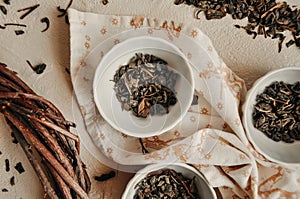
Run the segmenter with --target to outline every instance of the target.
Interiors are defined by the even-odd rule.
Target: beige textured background
[[[9,68],[18,72],[20,77],[27,83],[39,94],[50,100],[61,109],[67,119],[73,120],[72,109],[72,88],[70,78],[64,69],[69,67],[69,27],[65,23],[63,18],[56,18],[59,13],[56,9],[57,5],[66,8],[68,0],[53,0],[49,1],[27,0],[18,1],[11,0],[11,5],[7,6],[8,12],[7,16],[0,13],[0,25],[10,22],[18,22],[26,24],[27,28],[8,27],[4,30],[0,29],[0,61],[8,64]],[[246,21],[237,21],[228,16],[220,20],[207,21],[203,15],[199,21],[193,18],[194,9],[185,5],[175,6],[172,0],[110,0],[106,6],[102,5],[101,0],[74,0],[72,7],[79,10],[105,14],[126,15],[139,15],[151,17],[171,19],[177,22],[190,23],[198,27],[210,37],[217,51],[227,65],[246,81],[249,89],[253,82],[268,71],[282,67],[295,66],[300,67],[300,49],[293,46],[287,49],[284,46],[281,53],[277,53],[277,40],[265,39],[261,36],[254,40],[242,30],[234,28],[234,24],[246,25]],[[1,116],[0,119],[0,150],[2,154],[0,158],[0,198],[11,198],[34,199],[42,198],[43,192],[39,182],[21,149],[18,145],[12,144],[10,132]],[[132,174],[126,174],[119,172],[117,177],[105,183],[93,182],[91,198],[119,198],[126,183],[130,178]],[[82,145],[82,157],[87,166],[91,177],[110,171],[111,169],[103,165],[90,155]],[[35,75],[26,63],[26,60],[30,60],[32,64],[47,63],[47,68],[42,75]],[[21,14],[17,10],[37,3],[41,6],[23,20],[18,19]],[[41,33],[46,24],[40,23],[40,19],[47,16],[51,23],[48,31]],[[22,162],[26,171],[22,174],[18,174],[14,167],[17,162]],[[10,159],[11,168],[10,172],[5,172],[4,159]],[[290,0],[286,2],[300,8],[300,0]],[[9,179],[15,175],[16,183],[15,187],[9,184]],[[18,29],[24,30],[25,34],[16,36],[14,31]],[[10,191],[6,193],[1,192],[4,187]],[[4,5],[2,0],[0,4]]]

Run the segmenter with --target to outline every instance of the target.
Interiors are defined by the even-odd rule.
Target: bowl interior
[[[187,111],[191,103],[193,95],[194,87],[191,70],[186,59],[184,57],[175,47],[153,38],[147,38],[144,44],[145,38],[143,37],[137,39],[126,41],[113,48],[103,59],[97,68],[94,80],[94,96],[97,107],[100,113],[103,117],[111,126],[120,131],[131,136],[138,137],[149,137],[154,135],[158,135],[167,131],[174,127],[182,118]],[[176,82],[175,90],[178,101],[175,105],[170,107],[170,111],[168,114],[149,116],[146,118],[139,118],[135,116],[129,111],[122,110],[121,104],[117,99],[113,88],[114,86],[113,77],[117,69],[122,65],[127,64],[131,57],[136,53],[152,54],[165,60],[174,72],[178,73],[179,77]],[[130,47],[133,42],[133,48]]]
[[[216,199],[216,194],[214,190],[213,189],[196,169],[186,164],[182,163],[173,163],[172,165],[168,164],[158,164],[150,165],[141,170],[131,179],[126,188],[122,196],[122,199],[134,198],[137,189],[136,184],[140,182],[143,178],[145,178],[148,173],[159,170],[164,169],[172,169],[176,171],[177,172],[181,173],[186,177],[192,179],[195,175],[195,184],[197,188],[200,198]]]
[[[300,141],[296,141],[293,143],[276,142],[269,138],[262,132],[255,128],[253,124],[252,114],[256,103],[256,96],[264,91],[265,87],[271,84],[276,81],[281,81],[292,84],[300,80],[300,68],[285,68],[280,70],[274,71],[269,73],[260,79],[256,82],[248,93],[246,101],[244,105],[244,112],[243,121],[246,131],[248,138],[259,152],[264,155],[272,161],[284,164],[287,163],[291,164],[295,164],[300,163],[300,158],[299,154],[300,148]]]

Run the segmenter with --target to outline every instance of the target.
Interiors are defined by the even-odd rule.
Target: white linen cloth
[[[185,24],[175,22],[171,20],[166,20],[136,16],[115,16],[81,12],[74,9],[69,9],[70,30],[71,38],[71,76],[76,97],[80,107],[87,131],[100,151],[117,163],[129,165],[143,165],[151,163],[167,162],[171,163],[176,161],[185,162],[193,165],[202,172],[212,186],[218,188],[223,198],[300,198],[300,173],[299,168],[285,168],[269,161],[256,151],[248,141],[241,122],[240,107],[246,92],[244,81],[234,74],[219,57],[209,39],[198,29]],[[191,106],[187,114],[178,127],[161,135],[143,139],[145,146],[151,152],[147,154],[142,154],[138,138],[129,137],[113,129],[100,115],[93,100],[92,86],[94,73],[101,58],[115,45],[130,37],[146,35],[165,39],[174,44],[185,54],[192,64],[195,82],[195,93],[198,97],[198,104]]]

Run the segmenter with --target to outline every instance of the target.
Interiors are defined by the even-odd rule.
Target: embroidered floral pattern
[[[198,31],[196,30],[192,30],[191,35],[193,38],[197,37],[198,33]]]
[[[107,31],[106,28],[102,28],[100,31],[101,34],[104,35],[108,32]]]
[[[211,117],[216,117],[222,119],[221,115],[215,116],[213,110],[220,114],[230,106],[236,106],[237,103],[225,104],[224,95],[228,98],[230,102],[239,102],[243,92],[244,82],[225,65],[215,51],[210,41],[199,29],[186,27],[186,25],[169,20],[152,19],[139,16],[119,18],[114,16],[110,16],[98,15],[99,24],[95,26],[95,20],[91,21],[94,17],[89,17],[89,13],[84,13],[85,17],[79,18],[73,25],[83,33],[72,48],[80,52],[73,67],[76,72],[72,79],[80,81],[74,89],[81,92],[85,91],[86,96],[78,98],[81,112],[87,124],[93,126],[97,122],[97,132],[90,132],[91,136],[105,155],[120,163],[133,164],[139,164],[170,161],[171,160],[190,163],[194,161],[206,163],[193,165],[199,170],[213,183],[218,184],[219,180],[212,177],[217,172],[223,183],[229,186],[219,185],[224,198],[253,198],[257,197],[264,198],[280,197],[285,198],[299,198],[298,186],[286,181],[290,185],[289,190],[280,188],[281,179],[288,179],[283,175],[296,175],[293,183],[300,183],[300,174],[290,170],[284,170],[280,167],[270,167],[275,172],[260,172],[268,166],[272,164],[256,151],[250,143],[245,147],[236,134],[244,135],[242,128],[237,128],[242,132],[233,132],[230,127],[241,127],[241,120],[238,112],[232,111],[230,120],[220,122],[220,132],[214,129],[217,125]],[[208,101],[208,105],[199,104],[197,112],[190,108],[189,116],[185,120],[183,131],[178,129],[150,138],[143,138],[144,146],[151,152],[145,155],[141,154],[141,147],[136,139],[117,132],[113,129],[100,128],[105,123],[98,114],[92,100],[91,79],[87,74],[93,74],[94,68],[85,59],[89,52],[93,50],[92,46],[97,46],[97,42],[102,41],[106,38],[110,38],[110,45],[108,49],[104,48],[97,52],[97,56],[101,59],[110,47],[124,40],[128,37],[118,37],[114,35],[117,29],[119,33],[123,31],[141,31],[140,35],[158,36],[171,41],[193,62],[197,57],[197,48],[206,51],[210,56],[210,60],[204,62],[202,66],[195,65],[198,73],[194,75],[195,83],[206,81],[209,86],[222,87],[222,92],[218,91],[213,100],[206,96],[214,91],[202,86],[197,89],[197,96]],[[195,50],[190,48],[192,43],[188,40],[180,41],[185,37],[189,37],[199,45]],[[195,134],[186,134],[185,130],[195,125]],[[255,163],[253,158],[260,159],[265,165]],[[230,168],[221,165],[231,164]],[[207,109],[210,104],[214,110]],[[242,176],[242,179],[236,180],[238,176]],[[257,169],[250,168],[257,165]]]
[[[112,20],[112,24],[115,25],[119,24],[118,23],[118,19],[114,18]]]

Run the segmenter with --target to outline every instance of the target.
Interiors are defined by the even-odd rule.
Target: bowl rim
[[[271,161],[282,165],[285,166],[300,166],[300,161],[299,163],[295,163],[285,162],[272,157],[267,154],[256,144],[252,138],[249,128],[249,125],[252,125],[250,124],[248,124],[247,119],[248,108],[250,105],[250,101],[249,96],[253,95],[255,92],[257,88],[257,86],[264,82],[264,80],[271,76],[272,76],[283,71],[293,71],[295,70],[300,72],[300,67],[285,67],[283,68],[277,69],[270,71],[255,81],[252,86],[248,91],[246,95],[244,104],[242,106],[242,110],[243,114],[242,116],[242,120],[244,127],[246,135],[248,139],[257,151],[266,158]]]
[[[187,112],[190,106],[183,107],[180,116],[171,124],[164,128],[162,128],[158,131],[156,131],[150,134],[141,134],[137,135],[136,133],[133,133],[123,129],[110,119],[102,109],[102,107],[100,103],[97,99],[97,94],[96,90],[98,84],[97,83],[103,72],[99,74],[100,67],[99,67],[101,63],[104,59],[105,60],[114,53],[115,49],[119,48],[122,46],[126,45],[131,42],[133,42],[137,40],[152,40],[160,42],[171,47],[174,52],[172,53],[177,53],[186,63],[187,68],[189,76],[191,77],[190,87],[191,87],[192,92],[191,96],[189,96],[188,104],[191,104],[193,99],[193,92],[195,88],[195,87],[192,68],[190,64],[190,62],[187,58],[180,50],[176,45],[170,42],[169,42],[165,39],[153,36],[139,36],[135,37],[129,38],[114,46],[106,53],[98,64],[93,78],[93,95],[95,104],[97,109],[105,121],[112,126],[116,130],[133,137],[138,137],[142,138],[160,135],[170,130],[176,126],[183,118]],[[150,47],[146,48],[144,49],[150,49],[148,48]],[[143,49],[142,46],[141,49]],[[102,70],[105,71],[105,69]]]
[[[140,180],[144,178],[147,173],[161,169],[167,168],[170,166],[175,166],[184,168],[194,173],[195,174],[204,181],[209,189],[209,190],[213,197],[212,199],[217,199],[216,193],[212,186],[208,181],[204,175],[199,171],[195,168],[191,166],[186,163],[182,163],[178,162],[176,163],[163,163],[151,164],[146,166],[138,171],[130,180],[127,184],[124,191],[123,192],[121,199],[127,199],[128,192],[129,193],[132,189],[133,188],[134,189],[135,184],[139,182]]]

